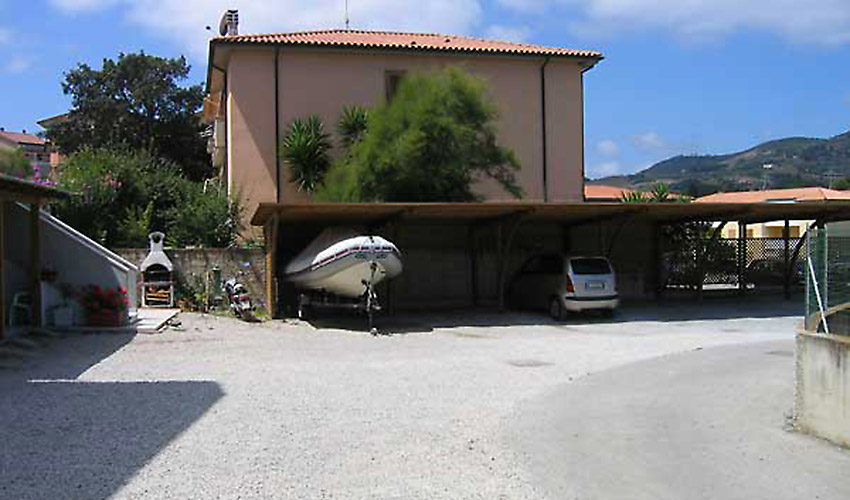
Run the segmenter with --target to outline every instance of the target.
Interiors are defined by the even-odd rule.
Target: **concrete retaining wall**
[[[265,304],[265,288],[264,284],[265,264],[264,249],[165,249],[166,253],[174,265],[178,279],[190,284],[203,283],[207,272],[215,266],[221,268],[223,279],[227,279],[235,275],[242,270],[246,271],[241,281],[247,285],[257,304]],[[139,265],[148,254],[149,249],[132,248],[134,249],[115,249],[114,252],[131,262]],[[246,268],[245,263],[250,264]]]
[[[832,441],[841,445],[850,447],[850,337],[818,334],[800,331],[797,336],[796,380],[795,413],[798,429]]]

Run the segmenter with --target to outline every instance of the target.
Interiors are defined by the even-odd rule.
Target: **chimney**
[[[0,127],[0,132],[5,132],[5,128],[4,127]]]
[[[238,23],[239,21],[238,10],[227,10],[223,15],[221,19],[219,31],[221,36],[234,36],[238,35]]]

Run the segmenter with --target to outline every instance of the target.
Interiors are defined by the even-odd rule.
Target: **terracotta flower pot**
[[[90,310],[87,314],[87,326],[94,327],[108,327],[112,328],[121,326],[125,323],[126,315],[124,311],[112,310],[102,310],[95,312]]]

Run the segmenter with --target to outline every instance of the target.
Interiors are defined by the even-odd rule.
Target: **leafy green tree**
[[[229,201],[224,189],[209,181],[206,191],[203,183],[190,181],[183,177],[179,167],[174,162],[158,158],[145,151],[139,152],[86,148],[70,156],[59,172],[58,186],[77,194],[69,199],[55,202],[52,209],[57,216],[90,237],[110,247],[131,247],[146,246],[148,232],[156,230],[165,232],[171,240],[182,246],[228,246],[234,242],[238,232],[238,206]]]
[[[305,120],[295,119],[289,126],[282,142],[281,155],[284,162],[288,167],[292,181],[296,183],[299,190],[313,192],[322,181],[331,164],[329,153],[331,146],[329,135],[325,132],[323,124],[318,116],[312,115]]]
[[[0,149],[0,174],[21,178],[29,178],[35,173],[29,160],[25,156],[23,152],[19,147],[15,149]]]
[[[240,229],[241,208],[237,201],[239,196],[234,196],[232,203],[228,198],[227,190],[222,183],[211,181],[205,184],[188,182],[182,184],[183,203],[170,209],[167,213],[169,222],[169,227],[167,235],[170,244],[176,247],[197,246],[220,248],[232,246]]]
[[[213,174],[205,142],[201,135],[203,128],[198,115],[203,104],[204,92],[201,85],[183,86],[179,84],[188,77],[190,67],[184,58],[163,58],[142,53],[120,54],[116,60],[105,58],[101,69],[94,69],[84,63],[66,73],[62,86],[64,93],[71,96],[72,106],[66,121],[50,128],[46,135],[63,153],[70,154],[88,148],[114,147],[148,151],[153,155],[165,158],[178,164],[186,177],[193,180],[202,180]]]
[[[344,108],[337,128],[338,133],[342,139],[343,147],[347,150],[360,141],[365,133],[368,125],[368,112],[366,108],[359,106],[349,106]]]
[[[361,140],[352,146],[350,155],[335,163],[317,194],[319,200],[346,202],[424,202],[443,201],[466,202],[480,200],[472,191],[472,183],[482,176],[496,179],[509,193],[518,198],[523,196],[513,174],[520,166],[513,152],[497,143],[494,121],[497,115],[496,107],[487,97],[485,84],[456,67],[438,72],[407,75],[402,81],[395,96],[389,103],[370,111],[366,130]]]
[[[842,190],[850,190],[850,178],[844,178],[833,182],[831,189]]]

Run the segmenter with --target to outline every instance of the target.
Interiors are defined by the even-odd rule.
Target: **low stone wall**
[[[797,336],[795,413],[797,427],[801,430],[850,448],[850,337],[812,333],[802,330]]]
[[[178,279],[190,284],[203,283],[206,275],[215,265],[221,269],[223,279],[229,279],[241,271],[246,271],[240,279],[249,289],[252,296],[258,305],[265,305],[265,288],[264,284],[265,270],[265,255],[263,249],[165,249],[166,253],[174,265]],[[149,253],[149,249],[132,248],[130,249],[113,249],[114,252],[133,263],[139,265]],[[249,266],[243,266],[247,262]]]

